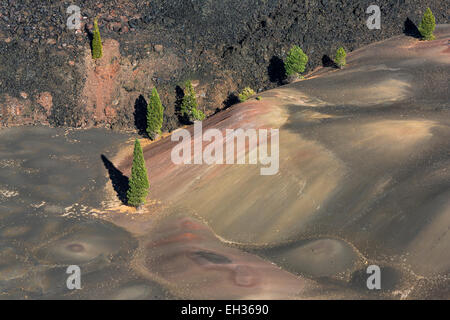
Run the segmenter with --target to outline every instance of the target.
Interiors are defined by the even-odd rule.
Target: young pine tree
[[[205,117],[204,113],[200,110],[197,109],[198,105],[196,98],[196,94],[194,89],[190,80],[188,80],[185,84],[184,97],[183,97],[180,109],[182,115],[189,121],[198,120],[202,121]]]
[[[435,29],[436,24],[435,22],[435,18],[430,8],[427,8],[421,21],[418,27],[419,31],[421,34],[424,40],[434,40],[435,38],[433,34],[433,32]]]
[[[334,61],[336,65],[340,68],[341,68],[346,65],[346,53],[344,48],[343,47],[339,47],[336,52],[335,59]]]
[[[181,111],[182,115],[188,118],[191,116],[192,110],[197,108],[198,104],[197,104],[195,91],[190,80],[189,80],[185,82],[184,96],[181,105]]]
[[[145,203],[148,193],[149,189],[149,185],[148,176],[142,149],[138,139],[136,139],[134,147],[133,160],[131,172],[131,177],[129,180],[129,188],[127,194],[128,205],[132,206],[137,207]]]
[[[290,49],[290,50],[286,59],[285,64],[286,76],[290,76],[304,72],[306,65],[308,61],[308,57],[299,46],[295,45]]]
[[[163,122],[163,112],[164,110],[158,93],[156,88],[153,88],[147,107],[147,133],[152,140],[156,135],[161,133],[161,129]]]
[[[101,38],[99,29],[98,24],[97,17],[94,21],[94,27],[92,45],[92,55],[93,59],[97,59],[101,58],[103,54]]]

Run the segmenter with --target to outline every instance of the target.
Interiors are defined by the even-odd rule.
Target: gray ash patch
[[[126,231],[89,213],[89,207],[99,207],[105,197],[104,186],[108,178],[100,154],[111,156],[118,146],[128,139],[127,135],[99,129],[85,130],[69,130],[39,127],[20,127],[0,130],[0,152],[5,160],[0,167],[0,289],[4,297],[16,299],[31,297],[35,299],[56,297],[60,298],[70,298],[73,294],[66,286],[66,267],[71,264],[79,264],[84,276],[91,282],[84,285],[90,289],[78,294],[81,299],[98,295],[100,286],[104,292],[99,294],[110,295],[119,291],[115,287],[126,284],[137,277],[127,271],[129,258],[137,246],[137,241]],[[151,285],[143,293],[161,290]]]

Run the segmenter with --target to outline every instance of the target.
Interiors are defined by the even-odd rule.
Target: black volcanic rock
[[[323,64],[324,55],[332,56],[338,46],[344,46],[348,52],[367,44],[405,32],[414,36],[411,32],[420,20],[421,15],[428,5],[432,10],[438,23],[448,23],[449,2],[440,0],[420,1],[378,1],[381,11],[381,30],[369,30],[366,25],[366,8],[373,3],[368,0],[349,1],[345,0],[271,0],[223,0],[219,1],[209,0],[127,0],[101,1],[87,0],[79,3],[83,23],[90,29],[93,17],[98,17],[103,40],[111,37],[120,43],[121,56],[140,62],[148,56],[146,45],[160,45],[164,47],[161,57],[171,63],[170,57],[176,56],[183,64],[174,66],[175,70],[169,74],[163,73],[149,76],[149,80],[158,79],[153,85],[160,87],[162,98],[166,106],[165,119],[174,119],[175,87],[189,78],[200,81],[207,89],[202,103],[205,111],[213,112],[222,105],[217,100],[223,97],[222,103],[230,93],[248,86],[266,89],[276,86],[283,80],[279,70],[280,60],[284,59],[291,45],[298,44],[309,56],[307,71]],[[77,34],[65,27],[68,16],[66,9],[71,3],[64,1],[36,1],[32,0],[12,1],[0,2],[0,84],[0,100],[3,93],[16,98],[21,91],[32,93],[48,91],[53,95],[53,108],[49,120],[52,125],[74,125],[84,111],[84,106],[80,104],[80,95],[86,76],[82,68],[61,70],[61,66],[67,67],[67,61],[75,61],[78,66],[83,63],[84,50],[78,48],[90,46],[87,33]],[[133,103],[129,106],[117,105],[117,115],[122,115],[122,119],[114,119],[115,127],[133,127],[132,113]],[[26,67],[38,76],[33,80],[16,71]],[[233,87],[227,87],[225,79],[232,79]],[[213,85],[215,80],[222,80],[220,88]],[[65,73],[71,76],[62,79],[57,76]],[[135,92],[136,98],[146,92]],[[226,91],[219,95],[219,89]],[[57,39],[53,45],[51,39]]]

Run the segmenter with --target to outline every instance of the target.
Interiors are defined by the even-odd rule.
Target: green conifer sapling
[[[433,34],[433,30],[434,32],[436,24],[435,22],[435,18],[430,8],[427,8],[421,21],[418,27],[419,30],[424,40],[434,40],[435,36]]]
[[[303,72],[304,72],[306,65],[308,61],[308,57],[299,46],[295,45],[290,49],[290,50],[286,59],[285,63],[285,67],[286,75],[288,76],[297,75]]]
[[[339,47],[336,52],[335,59],[335,61],[334,61],[339,68],[341,68],[346,65],[346,53],[344,48],[343,47]]]
[[[92,55],[93,59],[98,59],[102,57],[103,55],[102,45],[100,33],[98,25],[97,17],[94,21],[94,27],[92,43]]]
[[[149,190],[149,185],[148,176],[142,149],[140,143],[136,138],[134,147],[133,160],[131,172],[131,177],[129,180],[129,188],[127,194],[128,205],[138,207],[145,203]]]
[[[163,114],[164,110],[158,93],[156,88],[153,88],[147,107],[147,125],[146,132],[152,140],[156,135],[161,133],[161,129],[163,122]]]
[[[190,80],[188,80],[185,84],[184,97],[183,97],[180,110],[182,115],[188,119],[189,121],[196,120],[202,121],[206,117],[202,111],[197,109],[198,105],[196,98],[196,94],[194,89]]]

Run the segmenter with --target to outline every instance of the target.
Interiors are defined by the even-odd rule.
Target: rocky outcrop
[[[366,44],[405,32],[414,35],[414,27],[426,7],[430,6],[436,17],[437,23],[446,23],[448,19],[448,3],[439,0],[421,1],[381,1],[381,30],[369,30],[366,25],[366,9],[371,1],[318,0],[301,1],[291,0],[225,0],[221,1],[203,0],[188,1],[180,0],[154,0],[150,2],[138,0],[113,0],[102,3],[91,0],[80,2],[81,14],[81,31],[69,30],[66,25],[68,3],[63,1],[39,2],[29,0],[17,1],[8,0],[0,3],[0,126],[36,123],[77,127],[104,126],[112,128],[139,128],[146,96],[154,85],[158,88],[165,107],[164,130],[170,130],[180,125],[176,113],[176,102],[183,82],[188,79],[194,80],[201,107],[208,115],[235,102],[233,93],[248,85],[259,91],[276,86],[283,81],[282,60],[292,44],[299,44],[309,56],[308,71],[321,64],[341,45],[350,51]],[[105,56],[96,63],[90,59],[89,31],[94,17],[98,17],[105,48]]]

